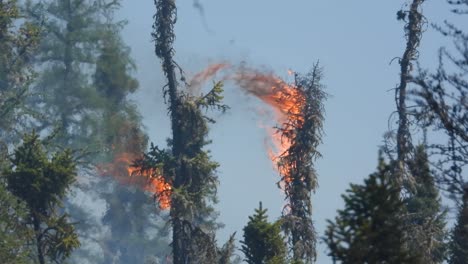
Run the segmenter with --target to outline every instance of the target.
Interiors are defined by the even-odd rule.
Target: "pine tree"
[[[457,221],[453,230],[451,239],[450,248],[449,259],[448,263],[453,264],[465,264],[468,259],[468,184],[466,184],[464,190],[465,192],[463,197],[463,201],[458,214]]]
[[[249,221],[243,230],[244,232],[241,251],[244,253],[246,262],[250,264],[282,264],[286,263],[286,245],[283,237],[281,234],[281,222],[271,223],[268,221],[267,210],[262,208],[262,203],[260,202],[259,208],[255,210],[255,214],[249,217]]]
[[[25,202],[28,211],[28,215],[26,223],[31,227],[35,235],[35,244],[37,251],[37,259],[40,264],[44,264],[50,261],[62,261],[70,256],[71,252],[80,246],[74,227],[68,220],[67,214],[60,214],[57,212],[70,186],[74,181],[76,176],[75,165],[71,155],[70,151],[59,152],[54,154],[50,160],[37,134],[33,133],[24,137],[22,145],[16,148],[14,155],[11,161],[11,166],[4,173],[6,179],[7,187],[13,194]]]
[[[424,146],[420,145],[415,150],[414,157],[408,161],[408,165],[409,171],[414,179],[415,194],[411,194],[404,201],[406,208],[406,221],[405,226],[407,234],[407,242],[411,252],[419,252],[420,263],[441,263],[444,261],[446,248],[445,241],[446,236],[445,225],[445,217],[446,213],[442,211],[441,200],[432,175],[430,169],[428,157]]]
[[[349,263],[417,263],[403,244],[405,236],[404,229],[404,221],[401,216],[405,213],[405,204],[401,201],[399,188],[393,178],[391,166],[385,163],[382,157],[380,157],[377,171],[364,180],[364,185],[351,184],[350,189],[342,196],[345,203],[345,208],[338,211],[338,215],[333,222],[329,220],[324,239],[329,249],[329,254],[334,262]]]

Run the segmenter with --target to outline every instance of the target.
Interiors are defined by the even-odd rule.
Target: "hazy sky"
[[[396,12],[410,1],[396,0],[371,0],[349,1],[325,0],[199,0],[204,9],[204,17],[200,16],[199,9],[194,8],[192,0],[179,1],[176,31],[176,60],[188,74],[199,71],[213,62],[228,61],[237,63],[243,61],[250,65],[275,71],[280,77],[287,78],[287,69],[306,73],[318,59],[324,68],[324,82],[331,97],[326,103],[325,138],[319,149],[324,157],[316,162],[319,175],[319,187],[313,198],[313,217],[319,237],[323,235],[326,225],[325,220],[333,218],[337,209],[342,207],[341,195],[351,182],[361,183],[363,178],[374,171],[377,164],[378,147],[382,142],[382,136],[388,129],[388,117],[395,108],[392,89],[397,85],[399,65],[396,61],[389,65],[391,59],[402,55],[405,43],[402,22],[396,21]],[[210,137],[214,143],[209,147],[215,160],[221,164],[219,171],[219,219],[227,226],[219,232],[218,240],[223,243],[231,232],[237,232],[237,239],[242,239],[242,229],[260,200],[268,210],[272,220],[279,218],[284,201],[282,193],[276,186],[279,176],[273,169],[264,146],[265,132],[259,125],[257,111],[261,106],[257,101],[242,94],[234,86],[226,84],[226,103],[232,107],[226,115],[216,115],[218,123],[212,126]],[[124,39],[130,46],[138,67],[137,75],[142,88],[135,98],[141,108],[146,127],[152,141],[163,146],[170,133],[170,126],[162,96],[161,87],[165,83],[158,58],[154,54],[154,46],[150,36],[155,8],[152,0],[124,0],[123,8],[118,17],[127,19],[129,23],[124,32]],[[423,66],[435,65],[434,54],[443,41],[429,26],[422,41],[423,45],[420,50]],[[430,22],[439,22],[448,17],[445,1],[435,0],[425,2],[424,13]],[[317,263],[331,263],[325,251],[325,244],[319,243]]]

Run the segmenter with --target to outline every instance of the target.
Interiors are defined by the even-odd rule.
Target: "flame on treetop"
[[[275,116],[275,121],[279,127],[267,129],[273,148],[268,149],[269,156],[286,183],[291,181],[290,173],[291,169],[287,164],[278,164],[280,158],[287,155],[292,143],[288,133],[303,126],[304,120],[302,113],[303,108],[306,102],[305,97],[301,90],[293,84],[289,84],[274,74],[260,71],[243,66],[235,67],[225,63],[209,65],[206,69],[195,75],[190,83],[194,83],[199,87],[204,82],[211,78],[222,70],[226,70],[227,72],[223,79],[232,81],[241,89],[248,94],[256,97],[273,109]],[[288,70],[288,75],[293,75],[294,71]]]

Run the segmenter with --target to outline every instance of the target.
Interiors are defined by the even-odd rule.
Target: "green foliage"
[[[29,16],[42,23],[44,28],[38,53],[36,54],[38,66],[41,70],[35,89],[37,93],[42,95],[35,98],[32,103],[41,113],[40,128],[51,130],[58,127],[58,132],[54,140],[58,145],[81,149],[85,143],[96,142],[96,127],[99,122],[96,118],[96,111],[100,102],[100,97],[96,89],[92,84],[89,69],[96,65],[96,59],[99,53],[102,36],[105,36],[106,28],[104,21],[104,13],[117,6],[120,1],[60,0],[49,0],[36,3],[28,2],[27,8]],[[99,144],[90,144],[89,147],[96,147],[91,151],[97,151]]]
[[[109,107],[113,106],[117,107],[125,103],[124,101],[129,93],[135,92],[138,87],[138,81],[131,76],[130,73],[135,67],[131,59],[130,60],[129,50],[122,42],[120,38],[118,29],[114,29],[110,28],[104,35],[99,50],[99,56],[96,63],[96,69],[93,77],[95,86],[100,95],[108,101]]]
[[[0,148],[5,147],[9,144],[19,141],[20,137],[19,131],[23,131],[27,129],[28,122],[32,117],[35,112],[26,106],[25,102],[29,94],[29,86],[34,76],[30,63],[32,53],[37,45],[39,32],[39,28],[26,19],[21,25],[20,21],[23,16],[20,11],[16,0],[0,1],[0,104]]]
[[[220,264],[237,264],[241,262],[240,258],[238,256],[234,257],[235,249],[235,234],[237,233],[233,233],[230,237],[228,241],[220,248],[219,248],[217,253],[218,257],[218,259],[217,263]]]
[[[24,203],[19,200],[7,190],[3,181],[0,184],[0,258],[3,263],[9,263],[24,264],[28,263],[28,257],[31,256],[31,249],[27,244],[33,239],[33,234],[24,223],[27,218],[27,209]]]
[[[72,223],[68,223],[68,217],[65,213],[60,215],[56,212],[65,196],[67,191],[75,180],[76,174],[75,164],[69,151],[58,152],[54,154],[49,158],[44,149],[38,135],[34,133],[24,137],[22,145],[16,148],[14,156],[11,160],[11,166],[4,173],[8,189],[16,196],[25,202],[28,214],[26,224],[35,230],[35,241],[38,259],[41,264],[45,263],[46,257],[53,261],[60,261],[68,257],[72,251],[80,245]]]
[[[324,113],[324,108],[323,104],[327,97],[322,84],[322,70],[317,63],[309,74],[303,76],[295,74],[296,81],[295,86],[302,99],[298,99],[300,105],[299,114],[292,108],[288,114],[288,121],[277,130],[281,136],[288,139],[291,144],[288,150],[280,155],[278,162],[278,167],[281,175],[287,202],[285,213],[282,220],[282,227],[286,234],[295,261],[313,262],[316,256],[316,235],[312,220],[311,192],[317,189],[317,173],[314,167],[314,161],[322,155],[317,149],[322,140]]]
[[[96,62],[96,68],[93,77],[93,84],[98,94],[98,99],[96,102],[96,111],[103,113],[96,118],[97,140],[102,147],[109,161],[113,159],[113,155],[125,152],[140,156],[147,146],[147,137],[142,130],[141,118],[136,107],[128,99],[128,95],[135,92],[138,88],[138,82],[132,75],[132,71],[136,69],[130,56],[129,49],[123,42],[120,36],[120,32],[121,28],[114,24],[109,24],[101,37],[101,43],[99,49],[99,55]]]
[[[11,162],[13,167],[6,174],[9,189],[18,197],[25,201],[29,208],[34,212],[44,215],[48,215],[55,205],[60,205],[61,201],[65,196],[66,192],[74,181],[76,176],[75,165],[70,151],[55,153],[50,161],[37,134],[25,135],[23,144],[16,149]]]
[[[201,97],[196,100],[196,102],[199,106],[207,109],[210,108],[214,108],[223,112],[223,113],[230,108],[228,106],[221,103],[225,97],[222,95],[224,91],[222,82],[217,82],[215,83],[214,83],[213,87],[206,95],[202,95]],[[209,120],[209,121],[214,123],[214,120],[210,119]]]
[[[404,236],[404,223],[402,216],[405,210],[405,205],[400,199],[400,194],[398,186],[392,179],[392,169],[390,165],[385,164],[384,159],[380,158],[377,172],[372,174],[365,180],[363,185],[352,184],[342,197],[345,203],[345,208],[338,211],[338,215],[333,222],[329,220],[324,239],[330,251],[329,255],[333,260],[343,263],[418,263],[410,256],[410,252],[403,246]]]
[[[253,216],[249,216],[249,221],[243,230],[244,232],[241,251],[244,253],[246,262],[250,264],[282,264],[286,263],[286,245],[283,237],[281,234],[281,223],[279,222],[272,223],[268,222],[267,209],[262,209],[262,203],[260,203],[259,208],[255,209],[255,213]]]
[[[407,243],[411,252],[417,252],[420,263],[442,263],[445,258],[446,245],[445,241],[446,237],[445,224],[445,220],[446,212],[442,212],[441,200],[432,175],[426,151],[424,146],[420,145],[415,149],[413,158],[407,162],[410,173],[414,179],[414,183],[415,193],[408,196],[404,201],[406,208],[406,221],[405,226],[407,234]]]
[[[177,129],[174,133],[173,139],[168,140],[168,144],[172,151],[160,149],[152,145],[151,149],[142,160],[137,161],[137,165],[141,168],[143,172],[155,169],[159,171],[166,181],[172,185],[171,194],[171,220],[176,238],[180,237],[181,243],[185,243],[183,248],[185,256],[195,263],[211,263],[216,261],[217,248],[214,239],[215,231],[221,226],[216,220],[217,214],[212,204],[217,203],[216,194],[218,180],[215,172],[219,164],[211,160],[210,152],[203,148],[211,142],[206,139],[208,132],[208,122],[214,121],[203,114],[201,109],[215,107],[220,104],[221,96],[216,94],[222,91],[222,86],[218,84],[207,96],[200,98],[193,97],[185,94],[180,97],[178,106],[173,113],[178,117],[172,121],[177,124]]]
[[[452,231],[450,247],[449,259],[448,263],[453,264],[464,264],[468,259],[468,185],[465,185],[464,191],[463,202],[460,208],[455,226]]]

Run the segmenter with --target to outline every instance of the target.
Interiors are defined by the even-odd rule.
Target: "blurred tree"
[[[101,243],[105,245],[104,258],[104,263],[142,263],[149,257],[156,257],[160,259],[164,258],[169,250],[169,243],[167,240],[167,228],[160,226],[163,219],[158,219],[158,212],[155,205],[151,202],[151,198],[145,193],[135,189],[131,189],[127,186],[122,186],[116,185],[111,193],[106,194],[107,210],[102,220],[104,225],[109,226],[111,235],[108,239],[103,239]]]
[[[25,204],[7,190],[4,181],[3,176],[1,176],[0,181],[0,258],[4,264],[5,263],[25,264],[29,262],[32,255],[32,250],[29,243],[34,237],[30,229],[28,229],[24,222],[27,218],[27,210]]]
[[[329,249],[329,254],[335,263],[338,261],[342,263],[420,263],[404,245],[404,219],[400,216],[404,215],[405,205],[400,198],[400,190],[392,174],[392,167],[386,164],[380,154],[378,170],[363,181],[364,185],[351,184],[346,194],[342,195],[345,205],[344,210],[338,210],[338,215],[333,222],[329,220],[324,239]]]
[[[54,129],[58,132],[53,142],[61,148],[88,149],[82,160],[88,161],[87,168],[116,160],[120,155],[139,156],[147,147],[147,137],[142,128],[141,118],[135,105],[127,97],[138,89],[138,81],[132,76],[135,66],[130,56],[130,51],[121,38],[120,33],[127,21],[115,21],[114,13],[120,6],[120,0],[48,0],[27,4],[29,15],[39,21],[44,21],[44,37],[37,55],[39,68],[41,72],[37,88],[42,97],[33,103],[43,111],[42,129]],[[66,204],[67,210],[73,218],[79,221],[78,231],[84,242],[99,245],[104,253],[104,259],[98,260],[89,245],[78,251],[73,258],[77,262],[86,259],[94,263],[107,260],[109,256],[123,263],[142,263],[145,256],[141,255],[142,245],[155,244],[155,239],[140,235],[155,228],[155,224],[149,224],[149,218],[155,217],[149,196],[141,191],[135,190],[131,191],[126,187],[113,184],[112,180],[100,178],[91,180],[98,183],[91,186],[81,183],[75,186],[86,195],[101,197],[107,202],[108,209],[99,228],[90,225],[100,225],[101,221],[90,216],[89,211],[73,203],[73,199],[68,200]],[[167,248],[165,239],[158,236],[158,242],[162,251]],[[110,228],[109,234],[99,234],[106,226]],[[140,236],[139,239],[123,240],[124,236],[133,237]],[[122,217],[127,217],[126,221],[120,221]],[[130,205],[129,200],[137,203]],[[90,174],[98,174],[94,171]]]
[[[455,226],[452,232],[449,257],[448,264],[463,264],[467,262],[468,258],[468,183],[464,187],[464,194],[462,204],[460,208]]]
[[[250,264],[282,264],[286,263],[287,250],[284,238],[281,234],[281,222],[272,223],[268,222],[267,209],[262,209],[262,203],[260,202],[259,208],[255,210],[254,216],[249,216],[249,221],[243,230],[244,232],[241,251],[244,253],[246,262]]]
[[[94,1],[88,0],[48,0],[34,3],[28,0],[26,8],[30,17],[43,23],[44,27],[39,50],[36,56],[37,68],[41,70],[36,86],[36,90],[41,96],[35,97],[32,104],[43,113],[39,125],[39,129],[56,130],[55,143],[62,147],[69,147],[76,149],[86,147],[93,151],[98,151],[100,146],[95,140],[97,120],[95,111],[100,102],[99,97],[91,81],[90,70],[95,67],[102,35],[105,29],[103,19],[104,13],[117,8],[120,1],[112,0],[107,1],[103,0]]]
[[[217,262],[219,264],[237,264],[241,263],[241,258],[235,254],[236,247],[235,246],[235,236],[236,232],[230,236],[230,237],[228,241],[220,248],[219,248],[217,253],[218,257]]]
[[[28,212],[28,216],[26,222],[34,231],[35,237],[35,244],[37,251],[37,259],[40,264],[52,261],[61,261],[69,257],[72,251],[80,246],[73,224],[69,223],[67,214],[60,214],[56,211],[59,209],[68,189],[74,181],[76,176],[75,165],[72,159],[70,151],[59,152],[54,154],[51,159],[49,159],[37,134],[33,133],[24,137],[22,145],[15,149],[14,156],[11,161],[11,166],[4,172],[8,189],[16,196],[24,201]]]
[[[135,66],[131,58],[129,49],[123,42],[120,36],[120,32],[122,28],[121,24],[108,20],[101,36],[101,41],[99,47],[99,55],[96,62],[96,68],[93,77],[93,83],[98,95],[99,102],[96,106],[101,114],[97,123],[96,128],[100,143],[105,151],[101,157],[108,162],[113,160],[116,154],[126,153],[130,153],[134,155],[140,155],[147,147],[147,136],[142,130],[141,117],[138,112],[137,108],[128,98],[129,95],[137,90],[139,86],[138,81],[132,76]]]
[[[101,101],[99,108],[102,113],[101,120],[97,126],[97,131],[104,150],[100,158],[107,162],[111,162],[117,159],[122,155],[128,155],[132,157],[140,157],[147,147],[147,136],[142,129],[141,117],[138,112],[137,107],[128,99],[129,95],[138,89],[138,82],[132,75],[135,66],[130,56],[129,48],[125,45],[120,37],[121,25],[109,19],[106,23],[106,29],[102,36],[93,81]],[[109,263],[111,258],[120,263],[143,263],[145,258],[152,256],[163,258],[168,250],[167,231],[165,227],[159,226],[155,219],[162,220],[150,196],[141,190],[121,185],[114,185],[112,192],[103,192],[101,196],[107,201],[107,210],[102,220],[104,225],[109,226],[111,235],[102,239],[101,243],[104,247],[104,263]],[[103,185],[108,186],[110,182],[104,181]]]
[[[27,124],[30,120],[34,112],[25,105],[25,101],[30,93],[29,86],[34,76],[31,66],[31,55],[37,45],[39,33],[39,27],[28,20],[23,20],[23,23],[20,22],[23,16],[20,11],[16,0],[6,0],[0,2],[0,105],[0,159],[4,162],[7,149],[10,144],[18,142],[21,138],[21,131],[27,130]]]

